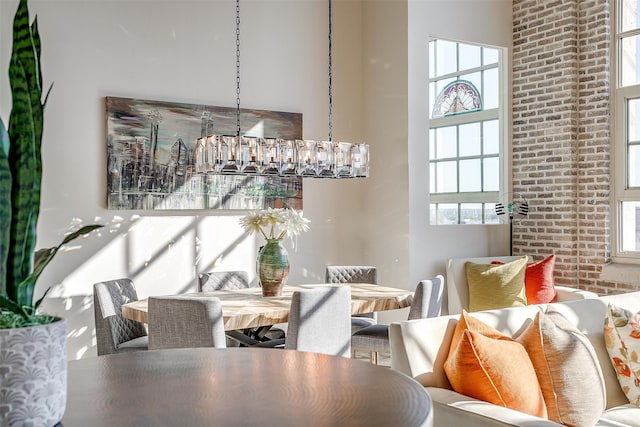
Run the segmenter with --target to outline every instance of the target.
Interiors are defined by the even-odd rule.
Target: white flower
[[[260,211],[254,211],[241,218],[240,222],[245,231],[249,233],[255,233],[260,232],[264,235],[261,225],[265,225],[264,218]]]
[[[299,213],[292,209],[272,208],[268,208],[265,210],[260,210],[251,212],[240,219],[240,222],[245,231],[249,233],[261,233],[265,239],[272,240],[280,240],[287,236],[292,237],[309,230],[309,225],[310,221],[302,216],[302,212]]]
[[[288,236],[296,236],[302,232],[306,232],[310,229],[309,225],[310,221],[302,216],[301,212],[299,213],[294,210],[289,209],[285,212],[285,216],[283,228],[285,229]]]

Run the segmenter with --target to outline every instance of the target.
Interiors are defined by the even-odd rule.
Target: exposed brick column
[[[578,242],[579,257],[578,262],[578,284],[582,287],[603,294],[617,291],[618,286],[599,281],[599,275],[602,265],[608,260],[611,240],[610,207],[611,183],[610,172],[610,161],[613,151],[610,128],[611,124],[610,78],[611,66],[611,8],[609,0],[596,0],[588,1],[580,0],[579,5],[579,42],[578,46],[579,58],[579,88],[578,109],[579,117],[578,140],[578,195],[577,199],[579,227]]]
[[[513,0],[513,194],[526,198],[530,205],[530,214],[526,219],[514,225],[514,253],[530,254],[539,259],[552,253],[556,254],[555,283],[604,293],[607,285],[598,283],[599,269],[606,260],[605,250],[609,248],[609,177],[610,137],[609,133],[610,11],[609,0]]]

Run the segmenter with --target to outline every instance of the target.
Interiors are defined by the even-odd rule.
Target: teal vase
[[[269,239],[266,244],[262,247],[258,255],[257,269],[263,296],[267,297],[280,296],[282,288],[285,285],[288,278],[290,267],[288,253],[280,240],[276,239]]]

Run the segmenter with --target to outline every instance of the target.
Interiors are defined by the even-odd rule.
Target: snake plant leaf
[[[7,260],[9,252],[10,236],[10,227],[12,214],[11,203],[11,175],[8,158],[9,148],[9,137],[3,121],[0,118],[0,295],[6,295],[6,286]]]
[[[10,68],[10,76],[12,83],[13,106],[9,123],[9,133],[11,142],[9,157],[11,158],[10,167],[12,178],[12,190],[11,195],[13,212],[10,237],[10,252],[7,264],[7,293],[9,298],[16,299],[13,284],[20,283],[25,276],[29,274],[32,267],[32,254],[34,249],[36,226],[39,210],[39,206],[34,206],[36,198],[33,193],[35,189],[39,190],[39,184],[35,183],[38,176],[35,149],[34,124],[31,118],[31,108],[25,76],[24,68],[16,61],[12,61]]]
[[[2,156],[6,159],[8,159],[9,149],[9,136],[4,124],[3,120],[0,117],[0,156]]]
[[[40,66],[40,42],[36,20],[30,26],[27,0],[20,0],[13,23],[13,47],[9,69],[9,73],[13,102],[8,131],[11,143],[9,149],[10,167],[12,178],[12,201],[13,213],[11,225],[9,252],[7,263],[7,296],[17,302],[19,290],[16,285],[22,282],[31,273],[33,266],[33,255],[36,238],[36,228],[40,206],[40,193],[42,173],[41,144],[43,124],[42,81]]]
[[[10,311],[19,315],[23,315],[24,313],[21,307],[17,304],[3,295],[0,295],[0,309],[4,309],[5,310]]]
[[[33,305],[33,314],[35,314],[38,309],[46,296],[51,289],[51,287],[48,287],[43,294]]]

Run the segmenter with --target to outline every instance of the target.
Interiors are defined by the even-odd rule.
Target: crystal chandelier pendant
[[[225,135],[219,138],[217,162],[218,168],[221,173],[230,174],[239,173],[239,168],[236,159],[236,137]]]
[[[242,173],[251,174],[256,174],[260,172],[259,168],[261,160],[262,147],[258,138],[254,137],[240,137],[240,160],[241,164],[240,168]]]
[[[196,174],[208,176],[218,174],[235,174],[314,178],[361,178],[369,176],[369,145],[364,143],[332,142],[332,111],[333,107],[332,82],[332,0],[328,0],[328,66],[328,92],[329,96],[328,139],[324,141],[318,141],[305,139],[287,140],[278,138],[257,136],[242,136],[241,131],[240,84],[240,1],[236,1],[236,135],[223,135],[213,134],[213,120],[209,113],[203,113],[201,120],[201,136],[196,141],[193,153],[193,167]]]
[[[280,141],[274,138],[266,138],[261,141],[262,147],[262,164],[261,173],[265,175],[278,175],[280,171],[279,172],[280,156]]]
[[[316,150],[317,164],[318,174],[321,177],[329,178],[334,176],[334,160],[333,143],[329,141],[323,141],[317,143]]]

